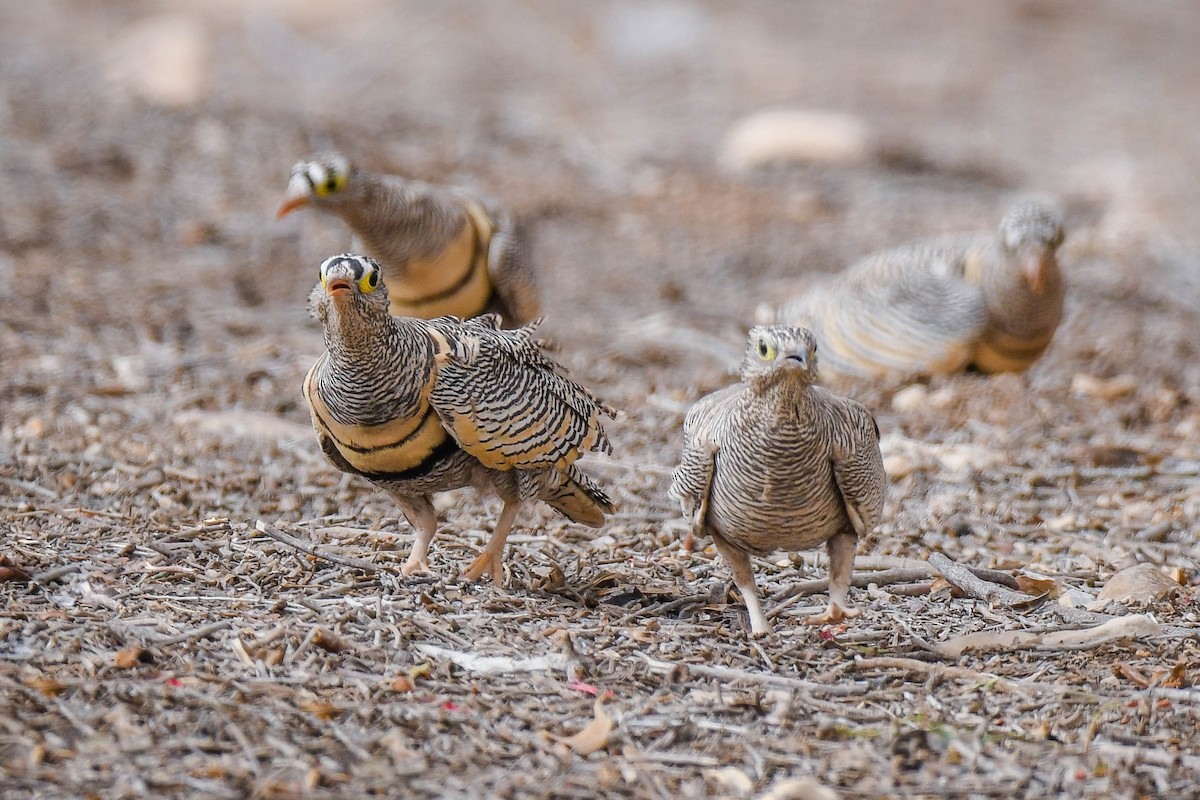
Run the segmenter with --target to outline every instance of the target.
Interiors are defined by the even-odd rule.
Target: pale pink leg
[[[428,553],[431,541],[436,531],[437,523],[436,515],[431,505],[426,501],[420,500],[416,501],[392,495],[415,530],[415,540],[410,555],[400,570],[406,576],[419,572],[430,572],[428,561]]]
[[[804,623],[814,625],[821,625],[858,617],[862,612],[848,604],[846,599],[852,576],[855,550],[857,538],[853,533],[839,533],[828,540],[827,545],[830,561],[829,593],[830,601],[825,612],[805,618]]]
[[[767,634],[773,630],[762,609],[748,553],[714,535],[713,540],[719,553],[730,566],[734,583],[740,592],[749,614],[752,634]]]
[[[461,575],[468,580],[476,580],[486,573],[491,573],[494,585],[498,587],[503,585],[503,553],[507,537],[511,531],[521,505],[519,501],[505,501],[504,505],[495,525],[494,530],[483,551]]]

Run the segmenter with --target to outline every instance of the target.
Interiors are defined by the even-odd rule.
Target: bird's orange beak
[[[1036,295],[1040,295],[1046,290],[1047,254],[1039,252],[1035,254],[1026,255],[1022,259],[1020,267],[1022,275],[1030,291]]]
[[[287,198],[280,206],[277,213],[277,219],[280,219],[298,208],[308,205],[310,201],[308,196],[295,196]]]
[[[296,209],[310,204],[313,190],[310,180],[303,173],[294,173],[290,178],[283,202],[277,211],[277,219],[281,218]]]
[[[326,291],[328,296],[336,298],[349,296],[353,290],[353,285],[350,279],[342,277],[336,277],[328,280],[326,287]]]

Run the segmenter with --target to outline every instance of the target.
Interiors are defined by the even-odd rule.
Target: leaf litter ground
[[[801,274],[919,234],[989,226],[1012,189],[1038,183],[1035,163],[942,170],[936,157],[914,170],[889,163],[792,169],[729,177],[691,149],[643,156],[585,138],[533,133],[515,116],[490,118],[487,89],[431,68],[454,102],[486,116],[422,116],[412,103],[336,110],[334,79],[280,96],[251,46],[294,44],[323,13],[304,3],[284,28],[209,9],[207,96],[178,108],[132,99],[98,71],[95,36],[46,33],[69,9],[118,37],[138,19],[65,3],[4,13],[5,185],[21,187],[1,200],[0,451],[0,776],[6,797],[295,796],[583,797],[1186,796],[1200,781],[1196,567],[1200,506],[1200,325],[1195,256],[1148,220],[1153,210],[1067,182],[1069,315],[1047,357],[1026,375],[849,387],[878,413],[891,477],[885,525],[860,545],[854,599],[865,613],[851,624],[814,630],[797,622],[824,602],[825,560],[814,552],[758,560],[758,580],[778,633],[753,640],[726,570],[707,542],[691,540],[666,492],[687,405],[728,380],[757,303],[786,296]],[[540,508],[525,510],[509,548],[506,588],[452,580],[480,547],[498,506],[465,490],[444,495],[430,575],[398,576],[412,533],[383,494],[330,468],[315,447],[297,387],[321,345],[303,302],[320,257],[348,246],[338,224],[313,217],[284,226],[269,216],[293,159],[326,141],[424,179],[482,184],[531,220],[545,277],[548,332],[565,364],[623,412],[611,428],[617,456],[587,461],[621,505],[601,531],[582,530]],[[1095,603],[1111,576],[1140,563],[1171,583],[1153,599]],[[634,118],[679,76],[661,71],[638,93],[587,113],[606,125]],[[459,16],[420,17],[425,29],[453,39],[480,33]],[[550,26],[599,25],[593,9],[543,11]],[[387,71],[356,62],[321,67],[380,85]],[[717,88],[684,80],[694,110]],[[508,12],[486,7],[502,31]]]

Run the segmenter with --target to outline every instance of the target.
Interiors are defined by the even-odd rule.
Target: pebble
[[[844,113],[821,110],[780,108],[760,111],[747,116],[736,122],[725,136],[719,156],[721,166],[734,172],[745,172],[771,163],[806,163],[851,165],[864,163],[868,159],[870,138],[866,123],[858,117]]]

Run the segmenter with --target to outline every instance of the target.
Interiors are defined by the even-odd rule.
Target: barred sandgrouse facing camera
[[[403,568],[405,575],[427,567],[427,553],[438,522],[430,499],[435,492],[467,486],[493,490],[504,502],[493,532],[482,553],[463,574],[473,581],[489,571],[496,584],[503,583],[503,546],[524,501],[540,499],[576,523],[597,527],[613,507],[606,493],[572,463],[587,450],[612,451],[600,418],[614,414],[543,352],[533,336],[536,324],[512,330],[501,329],[495,314],[464,321],[450,316],[430,320],[390,316],[388,293],[378,263],[365,256],[343,254],[326,259],[310,298],[310,308],[323,325],[326,350],[305,377],[303,390],[322,451],[341,471],[363,476],[392,496],[416,532],[415,544]]]
[[[340,154],[320,154],[295,164],[278,217],[307,206],[337,215],[352,229],[362,250],[382,265],[390,291],[392,315],[431,318],[447,315],[469,318],[485,313],[499,313],[508,327],[529,323],[540,313],[536,277],[529,261],[527,237],[506,213],[458,190],[361,170]]]
[[[825,612],[805,619],[809,624],[823,624],[860,614],[846,603],[857,537],[868,533],[880,523],[886,483],[876,422],[865,406],[814,384],[817,376],[816,343],[810,330],[786,326],[752,327],[740,382],[699,399],[684,419],[684,448],[670,488],[698,536],[709,535],[732,570],[733,580],[743,596],[754,634],[772,630],[760,603],[748,554],[811,548],[825,542],[830,558],[829,604]]]
[[[1059,212],[1042,203],[1027,201],[1011,207],[995,233],[957,235],[918,242],[869,256],[774,312],[773,321],[810,327],[821,346],[824,377],[840,378],[900,377],[951,373],[971,366],[985,373],[1023,371],[1046,350],[1062,318],[1065,286],[1055,254],[1064,236]]]

